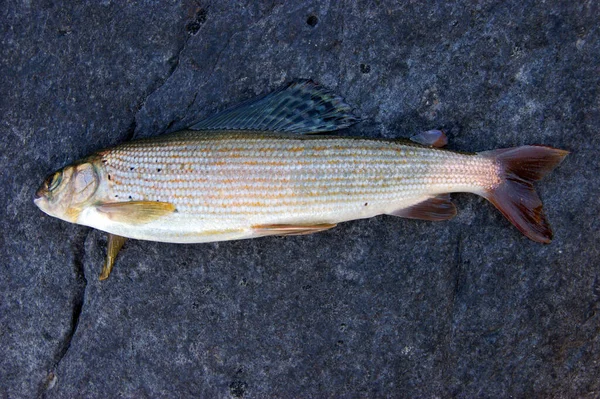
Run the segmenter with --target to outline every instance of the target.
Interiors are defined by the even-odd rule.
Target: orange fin
[[[430,198],[424,201],[411,206],[407,208],[400,209],[389,214],[391,215],[405,218],[418,219],[432,221],[442,221],[451,219],[456,215],[457,211],[455,205],[450,200],[450,194],[442,194],[435,197]]]
[[[107,251],[107,255],[100,275],[99,280],[104,280],[108,278],[113,268],[116,257],[119,252],[124,244],[128,238],[112,234],[108,235]]]
[[[257,225],[252,227],[256,234],[264,236],[271,235],[285,236],[292,235],[304,235],[324,231],[332,228],[336,226],[336,224],[325,224],[303,225],[283,224],[279,224]]]
[[[106,214],[109,219],[118,222],[128,224],[143,224],[148,223],[161,217],[169,214],[177,210],[173,204],[164,202],[140,201],[125,202],[110,203],[99,205],[95,208],[101,213]]]
[[[543,210],[541,201],[533,187],[533,182],[539,180],[561,163],[568,152],[563,150],[545,146],[523,146],[519,147],[489,151],[479,154],[495,159],[500,169],[500,176],[501,182],[495,187],[485,192],[484,197],[494,204],[512,224],[516,226],[523,234],[534,241],[542,243],[549,243],[552,238],[552,232]]]
[[[428,131],[422,132],[410,137],[411,141],[427,146],[438,148],[446,146],[448,142],[448,138],[444,132],[440,130],[430,130]]]

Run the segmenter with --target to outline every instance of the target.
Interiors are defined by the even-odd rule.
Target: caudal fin
[[[510,222],[514,224],[522,233],[532,240],[543,243],[549,243],[552,238],[552,231],[543,211],[542,203],[533,186],[533,182],[539,180],[554,169],[564,158],[569,152],[545,146],[522,146],[520,147],[488,151],[479,154],[494,158],[499,166],[501,182],[494,188],[485,192],[484,197],[496,206]]]

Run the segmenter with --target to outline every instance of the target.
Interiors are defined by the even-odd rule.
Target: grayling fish
[[[311,81],[299,80],[265,96],[252,100],[208,118],[183,131],[153,138],[133,141],[97,152],[56,172],[48,178],[36,192],[35,203],[43,212],[67,221],[93,227],[109,233],[109,248],[101,279],[108,277],[117,254],[126,238],[179,243],[196,243],[251,238],[272,235],[292,235],[314,233],[334,227],[337,223],[384,214],[435,221],[448,220],[457,213],[448,193],[468,192],[480,195],[492,202],[524,235],[537,242],[549,243],[553,235],[542,209],[542,204],[532,185],[560,163],[568,152],[545,146],[526,146],[467,154],[437,148],[447,142],[441,131],[429,131],[414,137],[412,141],[314,135],[347,127],[357,121],[341,98]]]

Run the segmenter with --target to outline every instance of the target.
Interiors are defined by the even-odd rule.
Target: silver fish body
[[[174,204],[176,212],[141,225],[123,223],[109,219],[94,207],[89,207],[79,215],[77,222],[115,234],[138,239],[182,243],[193,243],[256,237],[264,234],[264,225],[297,225],[334,224],[345,221],[396,212],[442,193],[469,192],[480,194],[499,183],[498,167],[492,158],[473,154],[463,154],[389,140],[318,136],[298,136],[252,132],[211,132],[185,131],[174,135],[124,144],[102,152],[96,166],[106,178],[106,184],[98,195],[98,200],[104,203],[127,201],[156,201]]]

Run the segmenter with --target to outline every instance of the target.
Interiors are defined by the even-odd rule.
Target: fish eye
[[[55,173],[48,179],[48,190],[51,191],[55,190],[60,184],[62,180],[62,172],[59,171]]]

